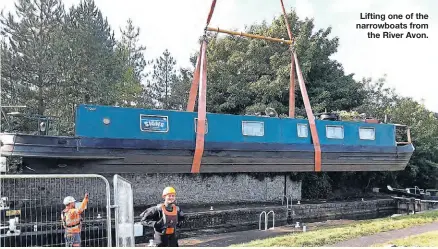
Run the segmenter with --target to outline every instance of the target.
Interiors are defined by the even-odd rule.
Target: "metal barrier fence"
[[[115,174],[113,184],[114,182],[114,201],[116,209],[115,215],[116,247],[135,247],[134,228],[134,218],[133,195],[133,191],[130,182],[123,178]]]
[[[104,247],[111,246],[111,217],[110,186],[108,180],[101,175],[0,175],[0,247],[60,246],[65,246],[64,229],[61,220],[61,213],[64,208],[63,201],[66,196],[73,196],[77,201],[82,202],[85,193],[89,193],[89,201],[86,209],[82,216],[81,246],[90,247]]]

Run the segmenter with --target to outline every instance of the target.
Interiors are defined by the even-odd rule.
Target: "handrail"
[[[286,198],[287,209],[289,209],[289,197],[285,195],[284,195],[282,196],[281,197],[282,201],[282,205],[284,205],[284,198]]]
[[[259,230],[261,230],[261,219],[263,212],[265,215],[265,229],[263,230],[267,230],[267,216],[266,211],[262,211],[259,216]]]
[[[272,229],[275,229],[275,212],[272,210],[267,213],[265,212],[267,211],[262,211],[259,216],[259,230],[263,230],[261,228],[262,215],[265,214],[265,226],[264,231],[268,230],[268,220],[269,214],[273,213],[272,214],[273,218],[273,224]],[[270,227],[269,229],[271,229]]]
[[[293,195],[292,194],[288,196],[290,196],[290,205],[292,209],[293,203]]]
[[[268,221],[269,214],[272,213],[273,215],[273,224],[272,228],[274,231],[275,227],[275,212],[272,210],[268,212],[266,216],[266,220]],[[265,226],[266,228],[268,223],[266,221]]]

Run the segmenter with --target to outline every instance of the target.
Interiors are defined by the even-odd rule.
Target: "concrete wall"
[[[259,225],[259,216],[262,211],[270,212],[271,210],[275,212],[275,221],[277,225],[286,223],[288,216],[288,211],[285,205],[277,205],[261,207],[262,206],[250,207],[232,208],[225,210],[187,213],[187,221],[183,227],[187,229],[208,228],[228,226]],[[341,216],[346,217],[379,212],[396,211],[397,209],[396,203],[391,199],[383,199],[379,200],[344,202],[330,203],[293,205],[292,209],[296,215],[291,216],[292,220],[301,222],[311,220],[339,219]],[[272,217],[270,214],[269,221],[272,222]]]
[[[294,182],[283,175],[278,175],[271,177],[264,177],[260,174],[238,174],[232,175],[208,174],[191,175],[193,174],[121,174],[121,176],[132,183],[134,190],[134,206],[151,205],[162,201],[161,195],[163,190],[166,186],[173,186],[177,192],[177,200],[179,204],[189,204],[198,205],[214,203],[230,203],[243,201],[248,202],[255,202],[277,200],[284,194],[285,182],[287,195],[292,195],[294,199],[301,200],[301,182]]]
[[[174,186],[177,191],[177,200],[179,204],[197,205],[218,203],[249,202],[256,202],[278,200],[284,194],[285,182],[287,194],[292,195],[296,200],[301,200],[301,183],[292,181],[283,175],[268,177],[252,174],[221,175],[215,174],[208,175],[176,174],[121,174],[121,176],[132,183],[134,195],[134,206],[153,205],[162,202],[161,193],[166,186]],[[17,205],[17,208],[53,207],[62,208],[62,202],[65,196],[71,195],[78,200],[82,200],[85,192],[90,193],[89,207],[106,207],[106,188],[105,181],[99,178],[77,179],[4,179],[0,180],[0,191],[2,196],[6,196]],[[113,203],[113,175],[104,175],[108,180],[110,187],[111,203]]]

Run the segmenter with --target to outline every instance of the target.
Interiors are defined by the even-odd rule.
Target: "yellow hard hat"
[[[174,188],[172,187],[166,187],[163,191],[162,197],[163,195],[163,197],[169,194],[176,194],[176,192]]]

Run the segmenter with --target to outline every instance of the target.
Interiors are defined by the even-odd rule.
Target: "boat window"
[[[371,127],[360,127],[359,130],[359,135],[360,139],[369,140],[375,140],[375,128]]]
[[[242,134],[245,136],[264,136],[264,124],[263,122],[253,121],[242,121]]]
[[[326,126],[326,134],[327,138],[338,139],[343,139],[344,137],[344,133],[343,126]]]
[[[208,121],[206,118],[205,123],[205,134],[209,133],[208,132]],[[195,134],[197,131],[197,126],[198,118],[195,118],[194,120]]]
[[[307,124],[297,124],[297,127],[298,137],[308,137],[308,128]]]

